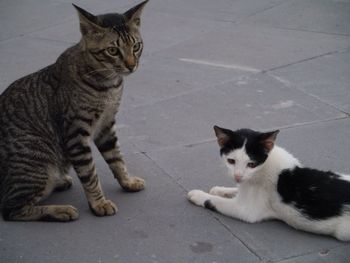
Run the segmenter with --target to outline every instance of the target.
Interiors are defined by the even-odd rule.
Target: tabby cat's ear
[[[98,21],[97,17],[83,9],[73,4],[72,4],[76,9],[78,13],[79,17],[80,25],[80,30],[83,36],[87,35],[88,34],[101,33],[105,31],[106,30],[102,27],[98,25]]]
[[[223,148],[228,141],[230,140],[230,136],[228,135],[233,131],[231,131],[227,129],[221,128],[217,126],[214,126],[214,130],[217,138],[217,141],[220,147]]]
[[[146,0],[141,3],[133,7],[127,11],[123,14],[126,19],[126,23],[132,28],[137,29],[140,25],[141,23],[141,19],[140,19],[143,8],[145,5],[149,0]]]
[[[260,135],[260,143],[264,145],[263,146],[267,152],[271,151],[274,146],[277,135],[279,132],[279,130],[275,130],[277,131],[274,131],[263,133]]]

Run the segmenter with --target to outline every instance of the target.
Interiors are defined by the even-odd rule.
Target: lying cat
[[[188,193],[188,199],[195,204],[244,221],[252,223],[270,219],[280,219],[295,228],[319,234],[331,235],[342,241],[350,241],[350,175],[328,172],[302,167],[298,160],[284,149],[274,145],[278,131],[263,133],[247,129],[233,131],[215,126],[214,129],[217,137],[221,155],[228,168],[230,176],[238,183],[238,187],[231,188],[214,186],[208,194],[200,190],[193,190]]]

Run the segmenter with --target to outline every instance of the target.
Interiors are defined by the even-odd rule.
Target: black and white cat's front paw
[[[188,200],[196,205],[200,206],[205,207],[205,203],[208,199],[209,201],[210,196],[209,194],[201,190],[199,190],[195,189],[188,192],[187,196]]]
[[[226,198],[232,198],[236,196],[238,192],[238,188],[234,187],[229,187],[215,186],[210,189],[209,194]]]

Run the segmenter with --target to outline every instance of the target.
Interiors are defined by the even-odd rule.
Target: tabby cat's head
[[[247,129],[242,129],[235,131],[214,126],[215,133],[217,137],[221,155],[229,171],[229,175],[233,177],[238,183],[248,180],[255,176],[262,167],[274,145],[276,137],[279,131],[278,130],[264,133]]]
[[[95,72],[105,72],[106,75],[124,74],[128,74],[135,71],[138,65],[143,48],[143,44],[141,36],[139,32],[141,11],[148,0],[146,0],[122,14],[115,13],[111,13],[100,15],[94,15],[75,5],[74,6],[78,12],[80,23],[80,30],[82,34],[81,46],[84,57],[84,61],[91,70],[98,70]]]

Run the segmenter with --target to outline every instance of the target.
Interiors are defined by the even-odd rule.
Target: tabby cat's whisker
[[[111,71],[113,71],[113,69],[102,68],[100,69],[93,70],[84,74],[83,77],[90,77],[98,73],[106,72]]]

